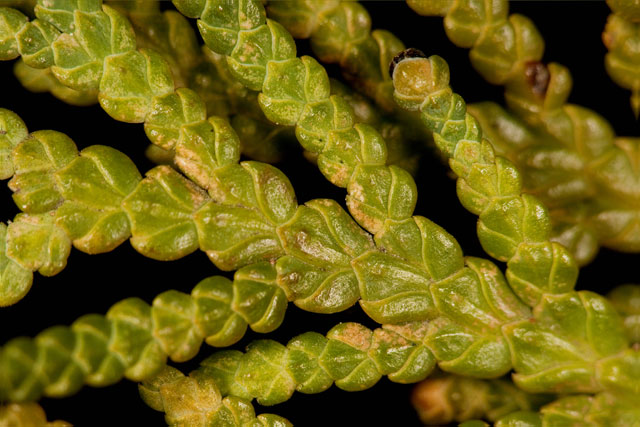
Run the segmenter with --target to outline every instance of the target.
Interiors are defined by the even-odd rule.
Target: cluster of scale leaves
[[[505,86],[505,97],[509,112],[491,101],[470,105],[470,111],[479,121],[497,152],[515,163],[523,176],[523,185],[527,192],[535,194],[549,207],[553,226],[552,238],[570,249],[580,264],[586,264],[594,258],[600,245],[627,252],[638,252],[640,245],[638,202],[640,193],[637,164],[638,138],[617,138],[606,120],[592,110],[566,103],[572,85],[570,71],[557,63],[543,64],[544,41],[532,21],[520,14],[509,14],[507,1],[488,3],[476,0],[458,0],[447,2],[412,0],[407,3],[419,14],[443,16],[447,35],[454,44],[470,49],[469,55],[474,68],[489,82]],[[615,13],[610,16],[602,39],[610,50],[605,59],[606,70],[619,85],[633,90],[632,105],[636,112],[640,107],[638,93],[638,34],[637,10],[627,2],[610,1],[610,5]]]
[[[237,305],[236,284],[245,279],[244,289],[270,290],[260,301],[281,314],[288,298],[307,310],[327,312],[342,310],[358,301],[373,320],[390,324],[373,332],[355,323],[337,326],[325,336],[311,333],[295,338],[286,346],[270,341],[256,341],[246,353],[220,351],[201,367],[202,382],[214,378],[219,390],[212,404],[228,415],[243,403],[221,399],[221,392],[271,405],[287,399],[293,391],[320,392],[334,383],[349,391],[370,387],[384,375],[402,383],[424,378],[437,362],[444,371],[491,378],[515,369],[515,381],[525,390],[569,393],[627,391],[634,383],[626,377],[637,358],[628,345],[617,315],[605,299],[594,294],[571,292],[576,267],[560,247],[548,242],[549,228],[546,211],[536,199],[521,195],[517,171],[481,141],[477,124],[465,114],[464,101],[443,89],[425,105],[422,93],[405,92],[399,99],[405,107],[419,103],[428,126],[436,131],[436,143],[452,157],[464,205],[480,215],[479,235],[486,250],[497,259],[509,261],[508,278],[516,296],[493,263],[463,256],[454,238],[425,218],[411,217],[416,195],[414,180],[400,168],[386,167],[385,143],[370,126],[354,125],[351,110],[340,96],[331,96],[325,70],[311,58],[296,58],[292,39],[280,25],[266,19],[258,2],[241,2],[242,14],[216,15],[216,1],[198,5],[175,1],[182,12],[200,17],[199,27],[210,48],[227,56],[233,74],[249,88],[262,91],[258,98],[267,117],[281,124],[294,125],[302,146],[318,155],[319,168],[332,182],[348,189],[348,207],[359,225],[376,235],[373,240],[333,201],[314,201],[298,207],[290,184],[276,168],[255,162],[238,163],[239,149],[234,131],[220,119],[208,118],[200,101],[187,88],[175,91],[168,64],[151,50],[136,50],[127,22],[114,10],[88,2],[85,10],[72,14],[39,8],[42,21],[30,25],[9,11],[9,29],[27,28],[47,35],[49,19],[61,33],[49,47],[44,37],[40,51],[20,45],[23,59],[33,65],[48,66],[60,81],[78,90],[99,89],[102,107],[118,120],[144,122],[149,137],[160,146],[176,150],[176,164],[189,179],[168,167],[154,168],[143,178],[123,155],[105,147],[91,147],[78,154],[70,139],[53,131],[2,137],[3,169],[12,179],[15,198],[25,212],[9,225],[0,265],[2,274],[12,279],[18,267],[51,275],[63,267],[71,244],[90,253],[109,250],[130,236],[137,250],[156,259],[175,259],[201,247],[218,267],[230,270],[269,259],[240,270],[232,283],[215,277],[199,284],[190,296],[171,291],[158,297],[151,308],[138,299],[125,300],[112,308],[106,317],[83,318],[70,329],[56,328],[39,335],[35,342],[19,339],[3,348],[2,361],[12,400],[32,399],[43,390],[49,395],[63,395],[78,388],[85,381],[104,385],[124,374],[133,379],[148,379],[162,367],[167,354],[178,361],[193,357],[203,339],[225,346],[237,338],[215,337],[221,330],[243,330],[248,322],[260,332],[274,329],[282,316],[267,319],[247,303]],[[149,401],[160,409],[174,392],[166,384],[155,384]],[[2,44],[3,59],[16,55],[20,41],[41,39],[20,33]],[[431,90],[448,84],[448,69],[435,59],[429,66],[435,70]],[[100,356],[88,356],[89,325],[101,331]],[[117,36],[89,46],[91,55],[83,57],[77,40],[94,41],[110,31]],[[168,381],[192,389],[198,376]],[[90,176],[90,188],[80,185],[79,176]],[[482,181],[482,171],[498,179]],[[518,297],[536,308],[531,313]],[[105,197],[93,200],[93,188]]]

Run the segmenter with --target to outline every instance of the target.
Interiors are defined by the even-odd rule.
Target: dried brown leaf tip
[[[550,79],[550,74],[548,68],[541,61],[532,61],[525,64],[525,74],[527,81],[535,95],[542,97],[546,94]]]
[[[427,58],[426,54],[419,50],[414,48],[408,48],[395,56],[391,62],[389,66],[389,75],[393,78],[393,73],[397,64],[406,59],[411,58]]]

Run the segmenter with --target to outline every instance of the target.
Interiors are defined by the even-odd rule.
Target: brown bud
[[[548,87],[550,79],[550,73],[546,66],[541,61],[530,61],[525,64],[525,76],[534,94],[540,97],[544,97]]]
[[[427,58],[427,56],[421,51],[417,49],[413,48],[408,48],[395,56],[390,63],[389,68],[389,74],[393,79],[393,73],[397,64],[403,60],[409,58],[421,57],[422,58]]]

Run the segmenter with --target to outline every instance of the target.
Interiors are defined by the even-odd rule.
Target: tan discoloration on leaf
[[[358,201],[348,196],[346,200],[347,207],[348,207],[351,214],[358,222],[364,229],[374,234],[380,230],[383,226],[383,221],[376,218],[371,217],[361,209],[361,202]]]
[[[427,320],[423,322],[413,322],[395,325],[383,325],[383,328],[390,330],[402,336],[411,341],[418,342],[422,341],[427,335],[430,329],[430,324]]]
[[[377,350],[383,344],[390,347],[404,347],[412,344],[413,343],[402,336],[390,330],[380,329],[376,329],[374,332],[372,341],[371,350]]]
[[[357,323],[347,323],[342,325],[339,335],[340,340],[364,352],[368,351],[371,345],[372,337],[372,331]]]
[[[342,183],[346,184],[351,175],[349,173],[350,169],[351,169],[349,165],[341,165],[335,169],[333,174],[330,178],[332,182],[337,183]]]

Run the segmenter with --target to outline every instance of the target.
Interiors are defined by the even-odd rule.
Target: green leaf
[[[348,184],[347,207],[354,218],[363,228],[372,233],[378,233],[382,228],[386,219],[402,220],[410,217],[414,210],[417,198],[417,191],[415,182],[409,173],[399,167],[391,166],[374,166],[360,165],[355,170]]]
[[[236,374],[240,363],[244,356],[242,352],[235,350],[224,350],[215,353],[202,361],[198,370],[207,376],[212,377],[220,390],[222,395],[229,395],[236,396],[241,398],[250,399],[254,397],[247,389],[247,388],[236,379]]]
[[[210,202],[197,212],[195,219],[200,237],[200,246],[218,268],[229,271],[254,262],[275,259],[282,255],[282,249],[276,234],[274,225],[252,209],[217,204]]]
[[[0,109],[0,180],[9,179],[14,173],[14,166],[12,156],[12,149],[28,136],[28,130],[24,123],[17,114],[5,109]]]
[[[101,2],[85,2],[81,4],[69,4],[62,1],[46,5],[52,8],[61,7],[64,11],[38,8],[38,15],[49,21],[64,32],[52,44],[56,64],[52,67],[52,71],[57,78],[67,86],[77,90],[93,90],[97,89],[106,75],[105,60],[110,64],[109,59],[118,58],[118,54],[130,51],[135,49],[135,36],[131,25],[126,18],[107,6],[103,6],[104,12],[100,10]],[[129,76],[133,73],[124,73]]]
[[[136,49],[136,35],[132,26],[128,18],[111,7],[106,5],[102,4],[102,11],[108,16],[110,23],[110,51],[113,55],[130,51]],[[96,0],[88,0],[92,2]]]
[[[637,404],[637,395],[632,394],[628,395],[609,393],[600,393],[594,396],[587,395],[565,396],[550,404],[543,407],[540,411],[545,425],[585,426],[589,427],[606,426],[635,426],[640,418],[640,410]]]
[[[215,380],[201,370],[194,371],[187,377],[173,367],[165,367],[157,376],[139,385],[139,392],[144,401],[154,409],[165,412],[165,421],[172,426],[182,425],[215,426],[257,426],[290,427],[291,425],[286,419],[270,414],[266,414],[256,417],[253,407],[249,401],[233,396],[228,396],[223,399]]]
[[[153,409],[157,411],[164,411],[163,390],[163,386],[167,384],[171,384],[185,377],[178,369],[170,366],[166,366],[156,375],[152,378],[143,382],[138,385],[138,389],[141,397],[144,402]]]
[[[536,141],[536,145],[518,154],[517,161],[524,179],[524,183],[528,191],[539,196],[549,207],[561,206],[571,202],[591,197],[594,191],[592,179],[585,172],[589,165],[574,147],[565,147],[554,141],[546,143],[542,141]],[[606,169],[607,165],[599,164],[598,168]]]
[[[11,305],[23,298],[28,292],[31,287],[33,280],[33,275],[31,271],[22,267],[22,266],[6,256],[6,244],[7,228],[4,224],[0,223],[0,307]]]
[[[257,204],[265,216],[274,223],[280,225],[288,221],[293,215],[297,207],[297,204],[294,191],[289,180],[281,171],[270,165],[258,162],[243,162],[242,166],[249,172],[252,177]]]
[[[226,55],[230,54],[237,41],[237,33],[241,30],[251,29],[265,23],[265,13],[263,7],[258,7],[252,2],[235,2],[229,3],[222,0],[207,0],[205,8],[205,1],[194,3],[179,1],[179,9],[185,11],[186,16],[201,16],[198,25],[205,43],[214,50],[222,52]]]
[[[640,285],[625,284],[617,287],[607,294],[607,297],[616,310],[622,316],[624,323],[624,327],[631,344],[640,343]]]
[[[495,423],[495,427],[542,427],[543,423],[541,415],[537,413],[529,411],[516,411],[500,419]]]
[[[334,184],[341,187],[347,187],[355,168],[359,165],[385,165],[387,157],[387,149],[383,137],[372,127],[365,124],[356,124],[355,126],[346,130],[329,133],[329,138],[318,158],[318,166],[321,172]]]
[[[286,347],[272,340],[258,340],[249,344],[246,355],[241,359],[237,369],[236,381],[246,388],[251,395],[256,397],[258,403],[269,406],[288,400],[295,390],[296,383],[286,368]]]
[[[111,335],[109,343],[109,351],[117,354],[126,368],[125,375],[133,381],[140,381],[150,377],[166,365],[166,356],[159,344],[151,335],[152,326],[151,309],[148,304],[137,298],[128,298],[117,303],[110,308],[106,316],[111,323]]]
[[[330,265],[321,269],[315,265],[307,263],[299,258],[291,256],[281,256],[277,262],[279,284],[288,292],[295,305],[307,311],[322,313],[332,313],[342,311],[354,305],[358,300],[360,295],[357,279],[352,269],[348,266],[342,268]]]
[[[235,165],[240,159],[240,142],[236,133],[226,120],[213,116],[207,120],[182,127],[180,137],[175,148],[175,162],[187,176],[203,188],[207,189],[214,200],[222,202],[229,198],[225,191],[228,186],[220,182],[219,168],[229,165]]]
[[[338,0],[329,0],[323,2],[307,1],[295,2],[277,2],[268,5],[269,16],[284,25],[294,38],[299,39],[308,39],[317,28],[318,23],[316,17],[327,13],[331,13],[340,4]]]
[[[42,69],[32,68],[25,64],[23,60],[18,60],[14,66],[14,75],[20,82],[24,88],[32,92],[40,93],[43,92],[48,92],[57,98],[68,104],[78,106],[87,106],[97,103],[97,90],[83,91],[77,91],[63,85],[52,73],[50,68]]]
[[[16,37],[16,35],[24,25],[28,22],[28,18],[23,14],[17,10],[10,8],[0,7],[0,60],[6,61],[17,58],[20,54]]]
[[[130,236],[130,226],[128,217],[121,207],[122,202],[136,187],[141,180],[141,176],[132,161],[122,153],[109,147],[96,145],[83,150],[76,159],[55,174],[60,191],[65,201],[56,213],[56,223],[63,227],[72,240],[75,247],[85,252],[93,254],[107,252],[115,248]]]
[[[53,276],[65,268],[71,247],[71,241],[64,231],[55,224],[54,218],[50,213],[32,215],[28,214],[19,214],[8,227],[6,252],[9,257],[26,269],[33,271],[38,270],[43,276]]]
[[[323,67],[313,58],[305,56],[301,58],[294,58],[283,61],[272,61],[267,64],[267,76],[258,99],[266,117],[274,123],[285,125],[294,125],[299,122],[304,109],[324,100],[329,97],[330,91],[329,79]],[[312,126],[299,125],[296,130],[297,136],[302,135],[301,142],[304,148],[313,152],[319,152],[325,143],[313,141],[324,135],[331,129],[346,128],[351,122],[345,115],[321,114],[312,115],[306,114],[316,124]],[[327,128],[327,123],[334,123]],[[348,106],[344,103],[348,112]],[[304,85],[299,84],[304,81]],[[347,122],[343,123],[346,118]]]
[[[221,276],[215,276],[202,280],[192,291],[192,296],[195,300],[196,310],[195,322],[205,338],[207,344],[217,347],[228,347],[243,337],[247,328],[247,323],[240,314],[236,313],[232,308],[234,293],[233,282]]]
[[[542,243],[520,244],[513,257],[508,261],[507,278],[515,293],[530,306],[536,305],[545,293],[561,294],[572,290],[577,280],[578,274],[578,266],[568,250],[563,246],[555,242],[546,242]]]
[[[333,379],[321,364],[319,360],[321,355],[327,346],[328,340],[321,334],[314,332],[307,332],[294,338],[287,344],[288,352],[287,368],[297,385],[296,390],[303,393],[312,394],[319,393],[329,388],[333,383]]]
[[[510,113],[497,103],[491,102],[479,102],[467,106],[468,111],[480,123],[484,136],[491,141],[491,144],[498,155],[505,156],[509,153],[518,152],[530,145],[538,142],[541,135],[535,134],[531,130],[522,119]]]
[[[244,318],[254,331],[262,333],[271,332],[279,327],[284,319],[286,309],[288,304],[287,297],[284,291],[276,282],[276,270],[271,263],[265,262],[245,267],[237,271],[234,277],[234,285],[235,289],[233,305],[233,310]]]
[[[430,277],[426,272],[392,255],[371,251],[352,261],[353,268],[356,273],[360,288],[361,299],[360,303],[364,311],[378,323],[399,323],[428,318],[437,313],[430,289]]]
[[[428,376],[435,366],[436,362],[434,355],[423,343],[413,341],[410,335],[404,336],[401,330],[395,330],[393,325],[383,325],[383,327],[375,329],[373,335],[373,346],[368,350],[369,355],[376,363],[381,373],[388,376],[391,381],[402,383],[414,383],[422,380]]]
[[[267,65],[272,62],[286,60],[296,56],[296,47],[291,35],[277,22],[268,19],[265,25],[261,25],[249,31],[241,31],[237,33],[237,43],[227,58],[228,65],[234,77],[241,83],[251,90],[261,91],[267,72]],[[241,17],[240,26],[246,25],[241,19],[246,17]]]
[[[450,164],[453,171],[464,178],[458,180],[457,185],[458,197],[465,208],[476,214],[480,215],[495,198],[513,196],[518,196],[522,190],[522,178],[519,171],[513,163],[501,157],[494,157],[492,152],[488,164],[486,159],[482,159],[484,152],[492,149],[486,141],[480,146],[471,142],[461,141],[456,147],[456,155],[458,159],[451,159]]]
[[[465,264],[475,273],[479,281],[483,296],[493,315],[504,322],[510,322],[519,319],[526,318],[530,318],[531,312],[528,306],[523,303],[512,289],[511,284],[507,284],[504,276],[501,271],[496,265],[489,261],[484,259],[472,257],[465,257]]]
[[[109,351],[111,341],[112,325],[103,315],[89,314],[81,317],[72,324],[71,328],[76,338],[76,346],[77,350],[74,354],[75,360],[82,365],[87,373],[85,380],[87,384],[94,386],[103,386],[112,384],[120,380],[124,374],[126,369],[125,362],[118,354]]]
[[[337,325],[327,333],[328,343],[319,360],[322,365],[335,380],[336,386],[347,391],[360,391],[371,387],[379,381],[382,376],[373,360],[368,356],[373,336],[372,331],[361,325],[349,322]]]
[[[255,162],[242,162],[241,167],[235,166],[219,169],[216,176],[222,188],[216,188],[215,192],[225,199],[225,204],[210,202],[197,212],[196,221],[200,237],[200,246],[217,266],[224,270],[232,270],[254,262],[278,258],[283,253],[276,231],[277,225],[285,223],[294,213],[297,205],[294,192],[288,179],[278,169],[266,164]]]
[[[360,71],[359,80],[365,81],[367,74],[374,74],[381,65],[383,59],[378,57],[379,53],[377,45],[371,34],[371,19],[363,6],[357,3],[343,4],[338,7],[334,6],[334,10],[324,14],[324,19],[317,23],[317,28],[311,40],[313,51],[322,62],[340,62],[343,68]],[[395,54],[403,50],[399,49]],[[345,49],[345,45],[350,47]],[[391,61],[387,61],[385,66]]]
[[[72,356],[75,345],[75,336],[68,328],[61,326],[54,326],[39,333],[35,340],[38,350],[38,358],[42,367],[42,375],[46,380],[46,386],[43,391],[47,396],[56,397],[61,397],[71,393],[77,392],[83,385],[84,381],[84,372],[81,365],[76,363]]]
[[[383,229],[380,230],[376,236],[376,243],[387,252],[401,257],[425,271],[435,280],[443,279],[463,268],[464,262],[461,248],[455,239],[442,228],[426,218],[419,216],[415,216],[401,221],[394,220],[386,221]]]
[[[99,101],[104,110],[116,120],[133,123],[142,123],[152,110],[152,100],[156,97],[172,93],[174,89],[174,84],[170,68],[161,55],[151,50],[142,49],[138,51],[131,51],[118,55],[113,55],[106,58],[104,64],[104,74],[100,81]]]
[[[348,131],[353,125],[353,109],[343,97],[334,95],[326,97],[313,102],[306,102],[296,122],[295,134],[302,147],[310,152],[320,154],[328,144],[328,138],[332,131]],[[310,68],[306,79],[316,78],[311,87],[297,87],[298,91],[303,88],[305,93],[310,92],[305,98],[323,96],[326,86],[326,91],[330,91],[330,84],[326,74],[311,75],[311,72],[316,72],[313,68],[316,63],[303,57],[302,59],[305,66]],[[339,170],[332,174],[331,170],[323,172],[328,179],[332,177],[338,183],[345,176],[344,170]],[[271,119],[270,115],[277,112],[278,104],[272,105],[261,104],[266,116]],[[282,110],[286,112],[286,104]]]
[[[424,341],[427,346],[434,354],[440,368],[445,371],[465,376],[470,376],[478,378],[496,378],[505,374],[512,368],[511,353],[507,342],[498,329],[490,332],[478,333],[478,329],[454,318],[438,317],[427,324]]]
[[[469,259],[474,268],[465,268],[445,279],[435,282],[431,286],[432,293],[440,313],[471,329],[483,334],[500,335],[499,328],[507,320],[522,319],[528,314],[528,310],[517,299],[510,291],[503,276],[497,268],[489,262],[481,259]],[[484,280],[479,279],[481,273]],[[510,319],[504,314],[511,315]]]
[[[634,348],[629,348],[619,354],[601,361],[598,363],[597,368],[598,381],[603,385],[606,390],[619,395],[631,397],[640,395],[640,352]]]
[[[278,233],[288,255],[278,260],[278,281],[286,290],[295,304],[309,311],[328,313],[344,310],[355,303],[359,297],[358,283],[351,266],[351,260],[364,252],[374,248],[371,239],[335,201],[322,199],[311,201],[300,207],[291,221],[279,228]]]
[[[52,66],[51,70],[55,77],[64,85],[78,91],[90,90],[94,90],[98,89],[103,70],[103,61],[98,59],[91,58],[84,50],[76,38],[67,33],[63,33],[53,42],[52,47],[56,61],[56,65]]]
[[[30,213],[43,213],[57,208],[64,200],[54,176],[55,172],[63,168],[79,155],[75,144],[67,135],[54,131],[37,131],[32,134],[13,150],[13,162],[15,169],[15,175],[8,185],[14,193],[13,199],[22,211]]]
[[[23,337],[19,337],[11,340],[3,346],[0,362],[2,363],[3,375],[3,383],[8,386],[6,390],[10,390],[3,397],[15,402],[19,402],[33,400],[37,399],[41,393],[44,386],[42,376],[32,374],[31,370],[37,358],[37,347],[33,340]]]
[[[49,67],[54,64],[54,57],[51,45],[60,33],[55,27],[45,21],[36,20],[26,24],[16,35],[16,38],[22,58],[26,65],[40,69]]]
[[[194,321],[197,307],[193,300],[189,295],[174,290],[170,290],[160,294],[154,299],[151,312],[154,328],[153,337],[158,340],[164,352],[173,360],[177,362],[182,362],[193,358],[199,350],[204,337]]]
[[[145,132],[153,144],[168,150],[173,149],[180,137],[181,127],[187,125],[204,121],[206,118],[206,109],[204,104],[198,94],[187,88],[180,88],[180,89],[162,96],[153,97],[148,115],[145,120],[144,126]]]
[[[147,172],[146,176],[135,189],[123,202],[123,208],[130,218],[132,235],[131,242],[134,248],[144,255],[154,259],[163,260],[171,260],[180,258],[198,249],[198,235],[193,217],[195,212],[206,202],[207,196],[204,191],[169,167],[165,166],[159,166]]]
[[[534,311],[534,318],[505,326],[505,333],[512,349],[515,371],[514,380],[519,387],[527,391],[568,393],[600,391],[601,386],[596,377],[596,362],[602,358],[614,355],[621,351],[627,346],[626,339],[620,318],[606,299],[590,292],[582,291],[555,295],[544,295],[541,302]]]
[[[74,29],[74,13],[76,10],[89,13],[101,11],[101,0],[39,0],[36,9],[36,13],[37,17],[50,23],[65,33],[72,33]]]
[[[519,197],[511,197],[495,201],[481,213],[478,223],[478,236],[485,251],[494,258],[503,261],[509,260],[515,253],[521,242],[534,243],[547,241],[550,234],[551,228],[549,217],[546,209],[539,200],[526,194]]]

